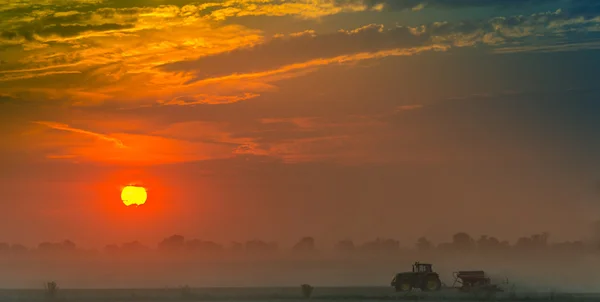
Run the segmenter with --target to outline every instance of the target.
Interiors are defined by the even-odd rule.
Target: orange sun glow
[[[122,189],[121,198],[123,202],[127,207],[132,205],[139,206],[145,204],[147,197],[147,193],[145,188],[136,186],[127,186]]]

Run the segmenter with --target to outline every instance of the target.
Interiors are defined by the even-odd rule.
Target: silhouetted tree
[[[19,254],[26,253],[28,250],[28,248],[23,245],[19,244],[15,244],[11,245],[11,251],[14,253]]]
[[[249,252],[258,252],[256,253],[271,252],[277,250],[277,244],[275,243],[268,243],[261,240],[251,240],[246,242],[245,246],[245,250]]]
[[[243,252],[244,250],[244,245],[242,243],[236,242],[232,242],[230,248],[231,251],[236,252]]]
[[[365,251],[374,252],[394,252],[398,250],[399,248],[399,241],[391,239],[385,239],[377,238],[376,240],[367,242],[360,246],[361,250]]]
[[[65,240],[65,241],[57,243],[45,242],[40,243],[38,246],[38,250],[44,252],[53,252],[62,251],[60,252],[69,251],[75,251],[76,249],[76,244],[69,240]]]
[[[208,252],[212,253],[216,252],[220,252],[223,250],[223,246],[219,244],[212,241],[205,241],[197,239],[194,239],[187,242],[186,241],[186,246],[189,250],[193,251]]]
[[[121,246],[120,250],[126,252],[139,252],[148,250],[148,247],[147,247],[138,241],[133,241],[131,242],[123,243]]]
[[[311,285],[306,284],[302,284],[301,287],[302,293],[305,299],[310,299],[311,296],[314,289]]]
[[[118,253],[120,250],[118,245],[114,244],[109,244],[111,245],[107,245],[104,247],[104,251],[108,253]]]
[[[56,282],[52,281],[53,282],[48,282],[46,285],[46,295],[49,300],[53,300],[57,298],[58,288]]]
[[[453,244],[448,242],[444,242],[437,245],[436,249],[440,251],[445,253],[453,250],[454,249],[454,245]]]
[[[571,252],[580,253],[584,251],[585,251],[586,246],[585,245],[582,241],[565,241],[567,242],[562,242],[553,244],[551,247],[555,250],[562,252]]]
[[[423,252],[431,250],[433,248],[433,244],[425,237],[420,237],[417,241],[416,246],[417,250]]]
[[[341,252],[350,252],[354,251],[356,247],[355,246],[353,241],[351,240],[343,240],[338,242],[337,242],[334,247],[334,250]]]
[[[69,240],[66,240],[61,243],[62,250],[75,250],[76,248],[76,244],[73,242]]]
[[[544,249],[548,247],[548,242],[549,234],[546,232],[544,232],[539,234],[535,234],[528,237],[520,237],[515,244],[515,248],[522,250],[537,250]]]
[[[464,232],[459,232],[455,234],[454,233],[452,244],[455,249],[462,251],[472,250],[475,246],[475,240],[468,234]]]
[[[158,244],[158,248],[161,250],[180,250],[184,248],[185,246],[185,239],[183,236],[179,235],[173,235],[164,239]]]
[[[497,251],[502,249],[503,247],[500,241],[495,237],[489,237],[486,235],[482,235],[476,242],[478,250],[484,252]]]
[[[298,251],[311,251],[315,250],[315,239],[312,237],[304,237],[300,239],[300,241],[293,246],[293,250]]]
[[[0,243],[0,252],[4,253],[5,252],[9,252],[10,250],[10,245],[7,243]]]

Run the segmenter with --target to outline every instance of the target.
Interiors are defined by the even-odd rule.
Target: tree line
[[[419,238],[413,245],[408,247],[402,246],[400,241],[395,239],[379,238],[359,244],[351,240],[340,240],[327,249],[341,253],[368,252],[395,252],[408,249],[424,252],[443,251],[441,252],[460,251],[493,252],[515,250],[520,251],[539,250],[578,251],[595,251],[600,249],[600,245],[596,243],[584,242],[580,240],[550,243],[548,233],[540,233],[521,237],[514,243],[499,239],[493,236],[482,235],[476,238],[465,232],[458,232],[452,236],[451,241],[436,244],[425,237]],[[286,248],[281,248],[277,242],[271,242],[260,240],[251,240],[244,242],[233,242],[227,245],[208,240],[194,239],[187,239],[181,235],[172,235],[162,240],[154,247],[147,246],[138,241],[133,241],[120,244],[111,244],[104,247],[102,251],[108,253],[131,252],[139,252],[151,250],[166,251],[191,251],[215,253],[228,251],[235,252],[266,253],[284,250],[295,252],[310,252],[323,251],[314,237],[307,236],[299,239],[293,246]],[[37,247],[31,248],[18,244],[0,243],[0,253],[55,252],[75,251],[79,249],[73,241],[65,240],[61,242],[42,242]]]

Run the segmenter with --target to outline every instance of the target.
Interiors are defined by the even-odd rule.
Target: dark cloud
[[[32,41],[36,40],[36,36],[45,37],[56,35],[60,37],[73,37],[85,32],[93,31],[97,32],[132,28],[134,26],[135,18],[130,18],[121,22],[123,23],[116,23],[108,18],[110,17],[108,12],[114,12],[114,9],[101,10],[99,15],[106,19],[106,23],[94,24],[90,24],[91,19],[95,16],[96,13],[90,12],[76,12],[72,14],[62,15],[51,14],[36,17],[33,21],[13,21],[10,27],[0,32],[0,36],[5,40],[17,40],[22,38],[28,41]]]
[[[482,7],[491,7],[506,8],[528,6],[532,6],[559,2],[559,0],[431,0],[427,1],[419,0],[336,0],[337,4],[350,3],[362,3],[371,8],[379,5],[383,5],[384,9],[394,11],[412,9],[420,5],[425,5],[428,7],[432,7],[448,9],[455,8]]]
[[[600,12],[600,2],[595,0],[571,0],[571,5],[567,9],[568,12],[573,15],[582,16],[589,18],[597,16]]]

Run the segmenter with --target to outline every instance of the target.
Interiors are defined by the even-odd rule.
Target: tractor
[[[396,291],[405,292],[411,291],[414,288],[418,288],[424,291],[440,291],[442,284],[439,275],[432,270],[432,264],[430,264],[415,262],[412,269],[412,272],[405,272],[396,274],[391,283],[391,286],[395,287]]]

